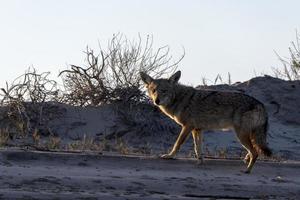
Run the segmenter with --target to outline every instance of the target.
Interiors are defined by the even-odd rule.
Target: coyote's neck
[[[190,106],[191,101],[195,94],[195,89],[191,87],[180,85],[179,84],[174,86],[174,97],[173,102],[166,106],[159,106],[160,109],[167,115],[171,118],[175,120],[177,123],[182,124],[181,119],[180,121],[181,116],[187,108],[188,107]]]

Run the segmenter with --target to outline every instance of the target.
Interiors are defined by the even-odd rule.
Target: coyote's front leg
[[[168,159],[173,158],[179,149],[182,144],[183,144],[190,132],[191,132],[192,128],[187,126],[183,126],[181,131],[171,151],[167,154],[162,155],[161,158]]]

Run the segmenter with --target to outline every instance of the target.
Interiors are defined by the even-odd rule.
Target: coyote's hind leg
[[[248,152],[245,157],[244,159],[244,163],[247,164],[249,164],[250,160],[250,152]]]
[[[253,146],[251,142],[250,135],[248,132],[249,131],[244,131],[241,129],[235,128],[236,133],[238,138],[240,141],[242,145],[247,151],[248,153],[245,158],[246,161],[249,160],[247,167],[247,169],[243,172],[247,173],[250,173],[255,163],[258,156],[258,154],[256,150]]]
[[[192,132],[194,144],[194,150],[196,155],[197,161],[198,159],[198,164],[203,164],[204,161],[204,157],[202,151],[203,135],[201,130],[199,129],[193,129]]]

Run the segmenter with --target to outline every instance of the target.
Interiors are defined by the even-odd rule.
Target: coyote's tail
[[[271,150],[267,145],[266,138],[267,138],[268,124],[268,116],[263,106],[259,106],[257,109],[259,114],[259,122],[257,126],[253,128],[253,129],[252,133],[250,137],[252,144],[258,153],[261,153],[268,157],[272,155],[272,151]]]

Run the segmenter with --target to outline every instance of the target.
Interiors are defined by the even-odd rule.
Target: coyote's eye
[[[156,89],[154,89],[153,88],[152,93],[155,93],[156,91]]]

